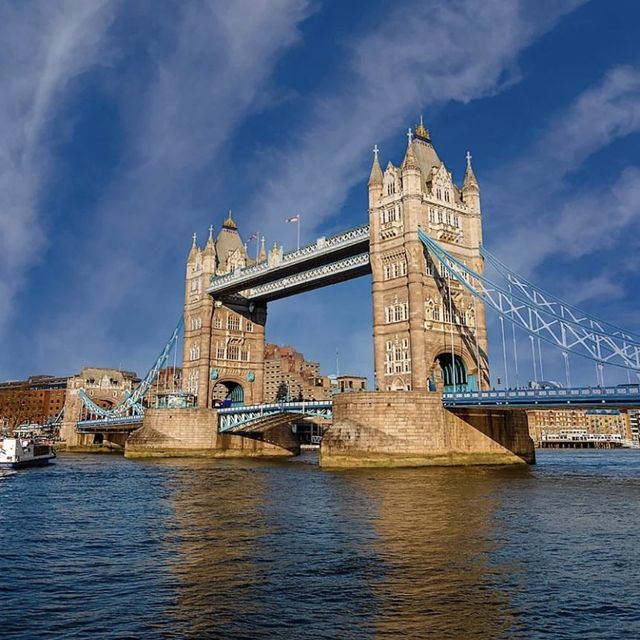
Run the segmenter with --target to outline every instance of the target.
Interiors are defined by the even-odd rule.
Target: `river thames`
[[[49,468],[0,472],[0,536],[2,559],[0,638],[337,638],[640,638],[639,592],[640,451],[542,451],[535,467],[438,468],[343,471],[321,471],[311,453],[290,461],[188,460],[129,461],[117,456],[63,455]]]

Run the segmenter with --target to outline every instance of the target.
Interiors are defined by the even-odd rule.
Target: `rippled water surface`
[[[611,451],[539,452],[537,466],[529,468],[455,468],[326,472],[318,468],[312,455],[283,462],[204,460],[129,461],[116,456],[62,456],[48,468],[0,472],[0,637],[5,638],[493,638],[640,638],[640,451]]]

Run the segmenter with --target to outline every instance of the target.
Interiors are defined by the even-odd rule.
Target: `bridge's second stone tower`
[[[374,360],[376,384],[380,391],[421,390],[444,386],[445,390],[488,388],[487,337],[484,307],[439,265],[433,263],[418,236],[418,226],[443,245],[445,249],[478,272],[483,272],[483,260],[480,253],[482,230],[479,188],[468,153],[465,178],[461,190],[453,183],[452,176],[434,149],[429,133],[422,123],[408,133],[409,142],[402,165],[398,168],[389,162],[383,174],[375,148],[369,184],[370,256],[372,273]]]
[[[197,396],[199,408],[212,407],[216,401],[226,398],[237,404],[250,404],[262,401],[264,385],[264,335],[266,319],[266,304],[250,302],[240,296],[229,296],[224,303],[213,299],[206,291],[212,276],[225,274],[254,264],[240,238],[235,221],[229,213],[216,239],[213,238],[213,227],[210,227],[208,241],[202,249],[198,248],[195,237],[187,260],[184,314],[183,388]],[[262,251],[259,260],[267,259]]]

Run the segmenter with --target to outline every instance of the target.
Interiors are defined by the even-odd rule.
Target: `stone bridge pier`
[[[526,410],[486,408],[468,409],[451,411],[443,407],[441,394],[421,391],[388,392],[364,392],[338,395],[334,398],[333,411],[334,423],[325,434],[321,447],[320,464],[324,467],[459,465],[535,463],[534,443],[529,436]]]
[[[218,428],[218,417],[216,409],[200,408],[185,409],[148,409],[145,414],[142,428],[132,433],[126,442],[125,457],[132,458],[165,457],[266,457],[289,456],[299,453],[299,444],[288,424],[271,424],[270,428],[259,431],[240,433],[219,433]]]

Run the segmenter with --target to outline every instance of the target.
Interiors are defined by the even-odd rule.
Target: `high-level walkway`
[[[371,269],[369,259],[369,225],[364,225],[333,236],[319,238],[313,243],[264,262],[220,276],[213,278],[206,292],[217,297],[232,295],[241,292],[244,298],[255,301],[271,301],[305,291],[340,282],[368,274]]]

